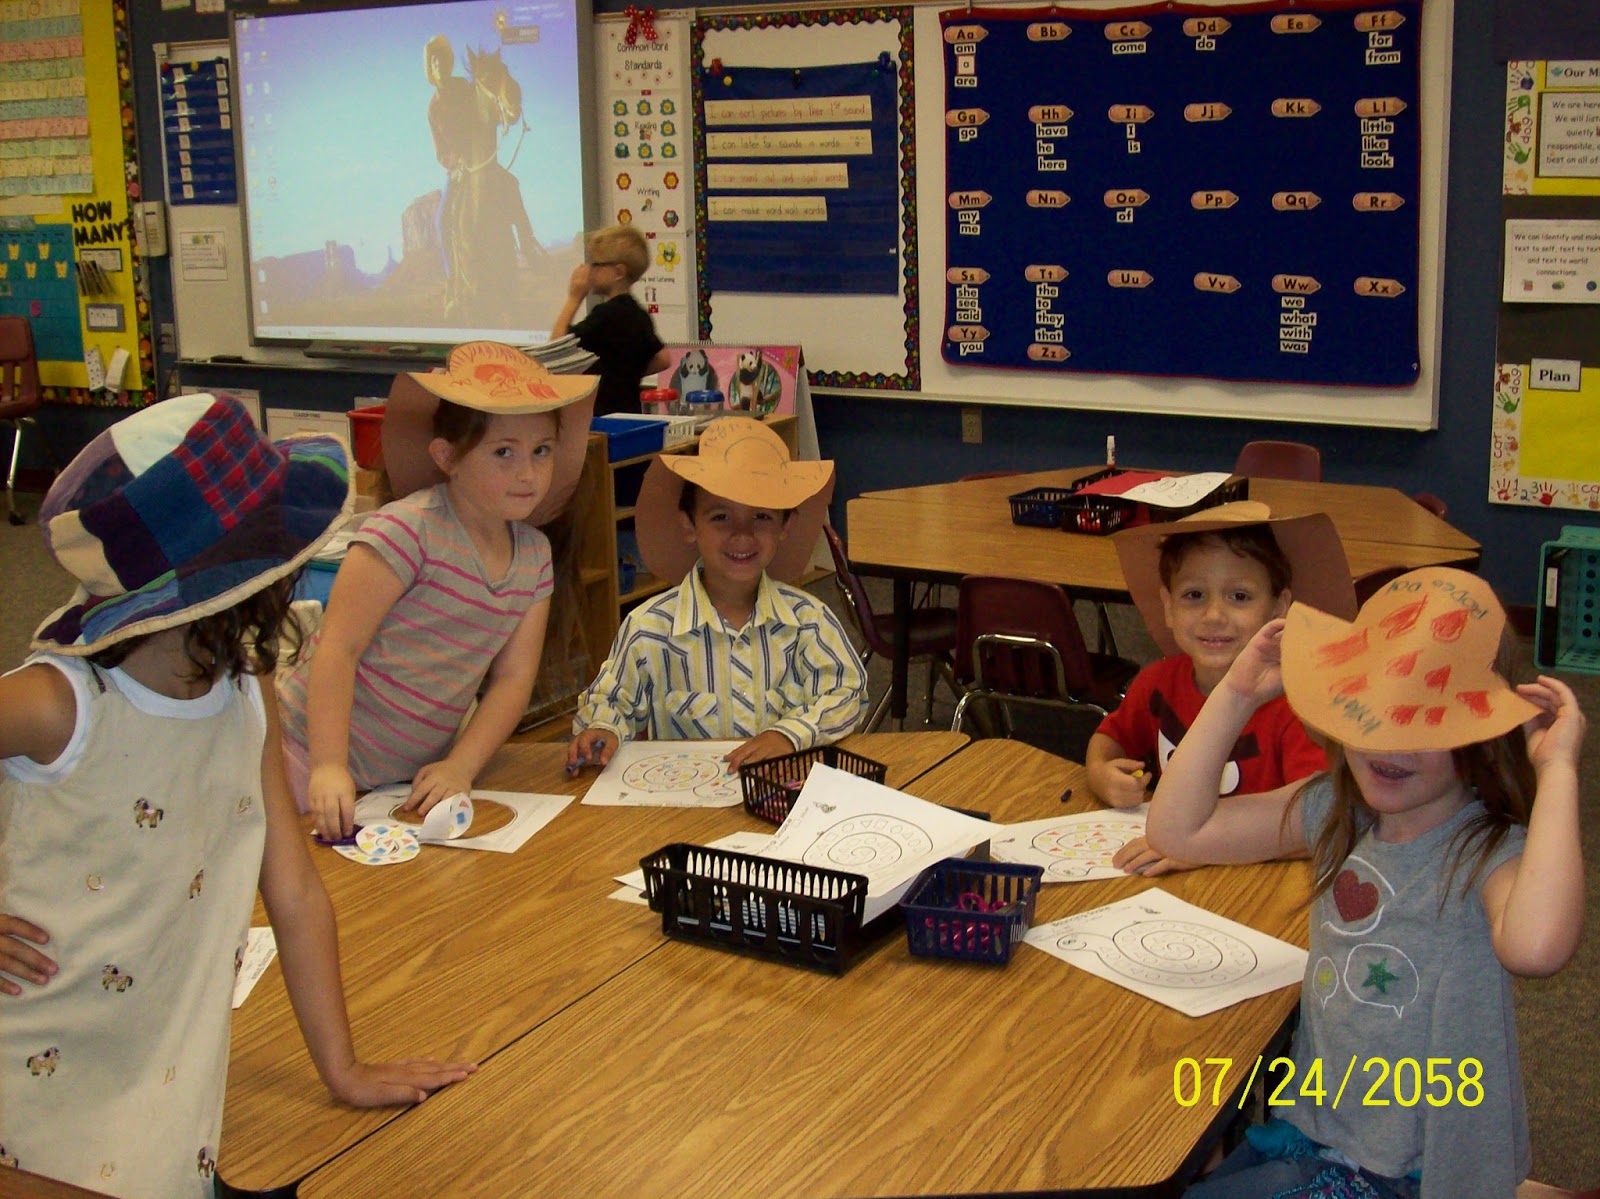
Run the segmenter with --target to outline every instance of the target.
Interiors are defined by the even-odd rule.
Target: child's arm
[[[77,703],[71,684],[60,671],[50,666],[35,664],[0,678],[0,757],[25,757],[43,766],[55,761],[67,749],[77,722]],[[15,978],[42,986],[59,971],[56,961],[31,946],[49,944],[48,931],[18,916],[0,913],[0,992],[14,997],[23,993]],[[0,842],[0,861],[4,856],[4,845]]]
[[[528,708],[541,657],[550,605],[548,598],[533,604],[491,662],[477,707],[443,760],[425,765],[417,771],[406,806],[425,813],[437,803],[459,793],[469,793],[478,773],[509,737]]]
[[[319,834],[330,840],[348,836],[352,831],[356,787],[349,769],[349,737],[358,663],[388,613],[405,592],[405,584],[374,549],[358,542],[351,545],[335,579],[309,669],[307,684],[307,733],[310,768],[307,798]]]
[[[561,309],[552,326],[549,339],[553,340],[565,336],[569,333],[573,318],[589,292],[589,267],[587,263],[580,263],[573,270],[569,278],[568,292]]]
[[[575,734],[567,752],[566,767],[568,774],[574,774],[581,766],[605,766],[621,744],[642,727],[654,681],[648,678],[648,661],[635,651],[634,622],[631,613],[619,628],[607,659],[581,698],[573,725]]]
[[[725,755],[729,768],[734,771],[746,764],[784,756],[796,752],[797,748],[784,733],[773,728],[750,738]]]
[[[290,1001],[319,1074],[334,1097],[358,1107],[419,1102],[431,1091],[465,1078],[477,1068],[473,1062],[441,1063],[433,1059],[413,1059],[395,1063],[369,1064],[356,1059],[343,994],[334,914],[321,878],[311,860],[285,778],[275,697],[270,687],[262,688],[268,724],[261,766],[267,826],[259,888],[276,937]]]
[[[866,672],[846,633],[831,610],[818,604],[814,613],[807,616],[808,628],[801,628],[794,647],[792,670],[806,693],[802,705],[784,714],[771,728],[763,730],[753,741],[766,737],[762,745],[752,748],[750,741],[734,752],[747,751],[739,761],[753,761],[833,742],[853,732],[861,717],[867,692]],[[790,747],[780,749],[774,735],[790,742]]]
[[[1149,846],[1165,856],[1198,863],[1247,863],[1303,854],[1307,846],[1298,816],[1300,782],[1271,791],[1219,798],[1216,788],[1231,749],[1258,706],[1282,692],[1279,664],[1283,619],[1267,623],[1234,661],[1223,681],[1214,689],[1162,772],[1147,822]]]
[[[1086,766],[1091,789],[1101,801],[1114,808],[1133,808],[1147,799],[1152,779],[1141,761],[1126,756],[1123,746],[1107,734],[1097,732],[1091,736],[1086,753]]]
[[[665,370],[671,365],[671,357],[666,349],[662,348],[653,356],[644,369],[644,374],[655,374]]]
[[[1584,909],[1584,875],[1579,818],[1578,757],[1587,723],[1569,686],[1557,679],[1541,675],[1537,683],[1518,686],[1519,693],[1545,710],[1545,714],[1525,724],[1529,755],[1536,770],[1537,788],[1522,855],[1501,864],[1483,883],[1482,897],[1497,958],[1510,973],[1527,977],[1543,977],[1556,973],[1570,960],[1581,938]]]

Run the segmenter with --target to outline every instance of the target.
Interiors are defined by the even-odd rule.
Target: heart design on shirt
[[[1343,920],[1348,923],[1363,919],[1376,911],[1379,901],[1379,893],[1375,883],[1361,882],[1355,872],[1347,869],[1338,873],[1333,886],[1333,895],[1336,906]]]

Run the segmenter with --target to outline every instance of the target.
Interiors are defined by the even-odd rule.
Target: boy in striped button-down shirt
[[[838,619],[823,602],[786,582],[805,572],[832,491],[832,462],[792,462],[780,437],[758,421],[731,416],[714,422],[703,435],[698,456],[662,455],[650,467],[638,498],[636,530],[641,556],[653,575],[682,582],[627,615],[606,662],[580,702],[567,761],[569,770],[607,763],[622,741],[643,735],[656,739],[745,739],[727,758],[732,767],[831,742],[853,731],[865,702],[866,674]]]

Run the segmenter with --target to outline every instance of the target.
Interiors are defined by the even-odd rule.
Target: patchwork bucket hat
[[[352,483],[348,450],[338,438],[302,435],[274,443],[257,429],[244,407],[230,398],[196,394],[166,400],[135,413],[98,435],[57,478],[41,506],[39,522],[52,555],[80,584],[70,602],[47,618],[34,634],[33,649],[84,656],[131,637],[166,630],[227,609],[296,570],[310,558],[352,510]]]
[[[521,350],[499,342],[475,341],[454,347],[442,371],[397,374],[389,395],[381,433],[384,465],[393,494],[399,497],[446,480],[427,451],[433,436],[433,416],[441,399],[492,414],[511,415],[560,411],[551,486],[528,520],[535,525],[545,524],[561,514],[577,489],[587,448],[587,437],[598,376],[554,374]]]
[[[1254,524],[1268,526],[1291,568],[1290,591],[1293,598],[1347,619],[1355,614],[1358,605],[1345,551],[1330,517],[1321,513],[1297,517],[1274,517],[1266,504],[1255,501],[1240,501],[1207,509],[1176,521],[1137,526],[1112,535],[1128,590],[1153,639],[1167,657],[1180,653],[1167,622],[1160,596],[1161,584],[1159,566],[1162,543],[1170,536],[1219,532]]]
[[[782,582],[795,582],[804,575],[824,523],[834,481],[833,461],[794,461],[781,437],[765,423],[746,417],[722,417],[708,424],[701,437],[697,454],[661,454],[650,464],[640,489],[635,516],[635,530],[641,559],[650,573],[675,585],[682,580],[700,556],[694,542],[686,541],[678,518],[680,497],[686,484],[693,483],[712,495],[744,505],[795,512],[766,573]]]
[[[1480,577],[1454,568],[1432,567],[1405,573],[1368,599],[1352,622],[1296,601],[1290,608],[1281,644],[1284,690],[1291,707],[1306,725],[1346,746],[1373,752],[1410,752],[1450,749],[1500,736],[1541,713],[1538,707],[1520,696],[1494,668],[1506,616],[1491,587]]]

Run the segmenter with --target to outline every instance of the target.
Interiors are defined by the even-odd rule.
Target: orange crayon
[[[1276,14],[1270,21],[1271,32],[1282,34],[1297,34],[1313,32],[1322,25],[1320,19],[1314,15],[1295,13]]]
[[[1107,274],[1107,282],[1109,286],[1120,288],[1132,288],[1141,289],[1147,287],[1154,281],[1154,277],[1146,271],[1140,270],[1130,270],[1114,269]]]
[[[1108,22],[1104,28],[1105,37],[1111,41],[1139,40],[1148,36],[1151,31],[1151,26],[1141,21]]]
[[[948,127],[971,127],[980,126],[990,119],[990,115],[986,110],[975,108],[947,110],[945,118]]]
[[[1108,109],[1108,118],[1115,123],[1141,123],[1148,122],[1155,115],[1153,109],[1145,105],[1131,104],[1115,104]]]
[[[1066,268],[1059,265],[1032,264],[1025,267],[1025,277],[1027,281],[1034,283],[1055,283],[1063,281],[1067,278],[1069,273]]]
[[[993,200],[993,196],[989,193],[979,190],[951,192],[948,199],[949,206],[954,210],[981,209]]]
[[[1036,124],[1047,123],[1045,124],[1064,123],[1068,121],[1076,114],[1069,107],[1060,104],[1032,105],[1028,110],[1028,120]]]
[[[1064,207],[1071,201],[1067,193],[1057,190],[1034,189],[1028,191],[1025,196],[1025,201],[1030,207],[1043,208],[1059,208]]]
[[[1230,208],[1238,202],[1239,198],[1236,193],[1228,190],[1218,190],[1216,191],[1197,191],[1191,194],[1190,203],[1193,208],[1202,210],[1215,209],[1219,210]]]
[[[1310,117],[1321,111],[1321,106],[1317,101],[1307,98],[1279,98],[1272,101],[1271,110],[1273,115],[1282,118],[1291,118]]]
[[[990,336],[990,332],[981,326],[969,325],[954,325],[949,327],[947,334],[948,340],[958,343],[982,342]]]
[[[1231,28],[1231,24],[1225,17],[1192,17],[1185,20],[1182,27],[1185,36],[1192,38],[1206,36],[1215,36],[1224,33]]]
[[[1194,277],[1194,286],[1199,290],[1221,294],[1230,294],[1239,290],[1243,286],[1237,278],[1229,275],[1206,272],[1199,272]]]
[[[1037,22],[1029,24],[1026,28],[1026,36],[1029,41],[1038,42],[1064,41],[1072,32],[1070,26],[1063,22]]]
[[[1281,294],[1297,294],[1306,295],[1316,293],[1322,286],[1315,277],[1286,274],[1277,274],[1272,277],[1272,289]]]
[[[1360,32],[1390,31],[1398,28],[1405,20],[1404,14],[1394,11],[1371,11],[1357,14],[1354,19],[1354,28]]]
[[[1112,189],[1105,191],[1103,199],[1106,207],[1139,207],[1145,204],[1150,198],[1147,192],[1140,189]]]
[[[988,32],[983,26],[973,25],[949,26],[944,32],[944,39],[947,44],[976,44],[986,38]]]
[[[1199,102],[1186,105],[1184,109],[1184,119],[1189,122],[1207,122],[1220,121],[1231,115],[1232,109],[1228,105],[1218,102]]]
[[[1405,198],[1397,193],[1389,192],[1359,192],[1352,197],[1352,206],[1359,211],[1383,212],[1397,210],[1405,204]]]
[[[1070,351],[1061,345],[1033,343],[1028,347],[1027,354],[1031,360],[1046,362],[1065,362],[1070,356]]]
[[[991,276],[987,269],[975,267],[953,267],[946,270],[947,282],[954,285],[980,285],[988,281]]]
[[[1274,194],[1271,202],[1274,209],[1278,211],[1309,211],[1321,204],[1321,198],[1316,193],[1308,191],[1296,191],[1294,192],[1279,192]]]
[[[1405,101],[1397,97],[1371,97],[1358,100],[1353,107],[1356,116],[1364,118],[1397,116],[1407,108]]]
[[[1354,291],[1359,296],[1386,298],[1394,298],[1403,294],[1406,289],[1398,280],[1363,276],[1354,280]]]

